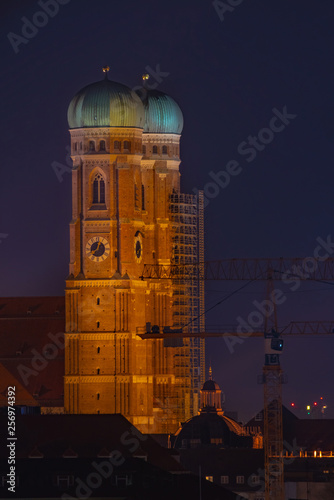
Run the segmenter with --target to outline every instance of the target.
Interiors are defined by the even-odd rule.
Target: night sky
[[[209,1],[178,0],[158,1],[63,0],[57,13],[21,43],[8,39],[8,32],[23,37],[24,17],[30,21],[41,8],[38,2],[12,0],[2,5],[1,53],[2,57],[1,99],[2,123],[0,253],[1,271],[0,296],[63,295],[69,260],[69,222],[71,218],[71,177],[65,171],[61,183],[52,166],[57,162],[68,168],[67,148],[70,140],[67,121],[67,107],[74,94],[82,87],[103,78],[101,67],[107,63],[111,68],[109,77],[132,88],[141,84],[141,74],[151,73],[150,83],[173,97],[182,109],[185,123],[181,141],[182,191],[191,193],[204,188],[210,197],[205,216],[206,260],[239,257],[312,257],[318,236],[325,239],[334,233],[333,172],[333,112],[334,6],[332,1],[246,0],[224,12]],[[283,390],[285,404],[289,407],[292,401],[299,405],[298,417],[306,414],[301,409],[322,397],[328,405],[328,415],[334,418],[333,371],[334,339],[312,338],[287,339],[281,365],[289,379]],[[263,341],[249,339],[230,353],[223,339],[207,340],[207,362],[212,362],[214,377],[226,394],[226,409],[238,411],[244,421],[262,408],[262,387],[256,383],[263,364]],[[334,285],[319,283],[305,283],[295,292],[279,283],[288,300],[278,309],[279,325],[286,325],[289,321],[334,319],[332,309]],[[235,324],[238,316],[246,317],[254,309],[253,300],[263,298],[264,283],[251,285],[207,315],[207,326]],[[242,283],[207,283],[206,306],[213,305]],[[238,172],[225,188],[212,185],[212,175],[225,171],[231,159],[238,163]],[[290,116],[282,129],[280,121],[271,119],[284,111]],[[262,138],[255,147],[248,144],[250,136]],[[273,122],[280,131],[267,131]],[[42,25],[45,19],[34,17]]]

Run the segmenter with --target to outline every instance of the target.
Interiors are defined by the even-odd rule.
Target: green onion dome
[[[143,104],[141,100],[136,93],[126,86],[117,82],[106,79],[89,85],[79,91],[73,98],[70,103],[68,110],[68,121],[70,129],[89,127],[133,127],[144,128],[145,118],[145,112]]]
[[[180,108],[176,102],[169,96],[157,90],[151,90],[144,88],[137,91],[142,100],[145,108],[145,119],[144,132],[151,133],[166,133],[181,134],[183,127],[183,116]]]

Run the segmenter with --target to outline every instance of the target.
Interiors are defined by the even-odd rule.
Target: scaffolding
[[[204,240],[203,193],[199,192],[198,196],[179,193],[170,194],[169,212],[172,223],[172,264],[176,265],[191,264],[204,262]],[[183,340],[183,346],[176,351],[174,356],[176,377],[178,381],[179,404],[181,404],[185,418],[190,418],[198,413],[200,398],[200,390],[205,380],[205,339],[188,338]],[[182,279],[173,278],[173,328],[182,328],[183,332],[196,333],[204,330],[204,282],[197,277],[190,274]]]

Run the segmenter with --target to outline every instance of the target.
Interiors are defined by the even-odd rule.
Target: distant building
[[[160,446],[149,436],[143,434],[121,415],[98,415],[39,415],[17,416],[16,423],[18,431],[16,446],[15,493],[8,491],[8,452],[6,446],[6,433],[2,433],[0,439],[0,497],[6,499],[18,498],[71,499],[75,498],[141,500],[171,499],[180,500],[198,497],[200,487],[203,500],[237,500],[236,494],[204,480],[199,487],[199,478],[185,470],[178,461],[178,453],[174,450],[168,450]],[[0,416],[1,429],[5,429],[7,425],[7,416]]]
[[[262,410],[243,427],[232,419],[228,419],[224,414],[220,400],[221,391],[217,383],[211,379],[206,381],[201,392],[201,406],[199,415],[190,419],[182,425],[172,439],[174,446],[180,453],[180,463],[188,470],[201,475],[203,479],[221,485],[248,500],[265,500],[264,487],[263,416]],[[286,499],[301,500],[329,500],[334,497],[334,420],[300,420],[283,406],[284,466],[284,475]]]
[[[65,297],[20,297],[16,298],[0,298],[0,405],[4,407],[7,403],[7,386],[16,386],[16,408],[20,407],[22,412],[28,413],[37,410],[43,413],[62,413],[64,409],[64,390],[63,379],[65,367],[64,361]]]
[[[250,436],[246,436],[243,427],[237,422],[232,419],[225,416],[222,407],[221,396],[222,392],[218,384],[212,378],[212,370],[210,366],[209,373],[209,379],[204,384],[200,392],[201,396],[201,400],[199,414],[183,422],[173,438],[174,447],[178,449],[189,449],[216,446],[223,448],[253,448],[253,438]]]

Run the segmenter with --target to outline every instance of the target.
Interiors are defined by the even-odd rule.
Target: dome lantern
[[[209,372],[209,379],[204,384],[200,392],[201,398],[201,405],[200,412],[215,412],[219,414],[219,415],[223,415],[224,413],[222,409],[221,396],[222,392],[219,386],[212,378],[212,369],[210,365]]]

